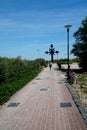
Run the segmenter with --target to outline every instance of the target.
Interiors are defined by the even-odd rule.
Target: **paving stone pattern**
[[[57,69],[57,65],[53,64],[51,72],[49,68],[50,67],[45,68],[37,77],[25,86],[15,94],[11,97],[11,99],[0,108],[0,130],[87,130],[82,118],[73,100],[71,95],[68,90],[65,84],[65,76]],[[61,107],[61,105],[64,105],[63,103],[65,103],[65,107]],[[68,103],[68,108],[67,106]]]

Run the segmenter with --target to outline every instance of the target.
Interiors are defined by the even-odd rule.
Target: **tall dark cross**
[[[47,50],[45,53],[51,55],[51,62],[53,62],[53,54],[54,56],[56,52],[57,55],[59,52],[60,51],[55,51],[55,47],[54,49],[53,44],[51,44],[48,52]]]

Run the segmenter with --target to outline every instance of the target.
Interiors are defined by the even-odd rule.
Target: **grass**
[[[35,71],[30,75],[31,74],[23,76],[20,80],[16,80],[15,82],[3,84],[0,86],[0,105],[1,105],[8,101],[12,95],[18,91],[20,89],[24,87],[24,85],[25,85],[29,82],[39,74],[41,70],[37,70],[39,71]]]
[[[87,87],[87,74],[81,73],[83,74],[78,74],[77,77],[77,81],[81,83],[83,83],[81,84]]]
[[[77,84],[72,84],[72,85],[70,85],[74,91],[76,95],[79,99],[80,100],[84,108],[87,111],[87,73],[80,73],[80,74],[77,74],[77,81],[78,81],[78,83]],[[83,85],[83,88],[80,87],[80,84],[82,84]],[[78,83],[79,83],[79,84]]]

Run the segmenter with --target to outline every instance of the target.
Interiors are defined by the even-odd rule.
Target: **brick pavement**
[[[83,121],[73,100],[65,85],[64,78],[65,78],[63,74],[58,70],[56,64],[53,64],[52,70],[50,72],[49,67],[45,68],[36,78],[29,83],[22,89],[12,96],[10,100],[0,108],[0,130],[87,130]],[[62,103],[71,103],[72,106],[66,107],[61,107],[60,104]],[[8,107],[9,103],[11,106]]]

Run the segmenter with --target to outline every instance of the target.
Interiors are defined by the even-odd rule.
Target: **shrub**
[[[3,58],[0,57],[0,104],[2,104],[7,101],[10,97],[14,93],[21,88],[27,83],[35,77],[36,77],[39,72],[41,71],[42,67],[42,66],[46,66],[46,63],[44,59],[39,59],[32,61],[25,60],[21,60],[20,58],[13,59]]]

